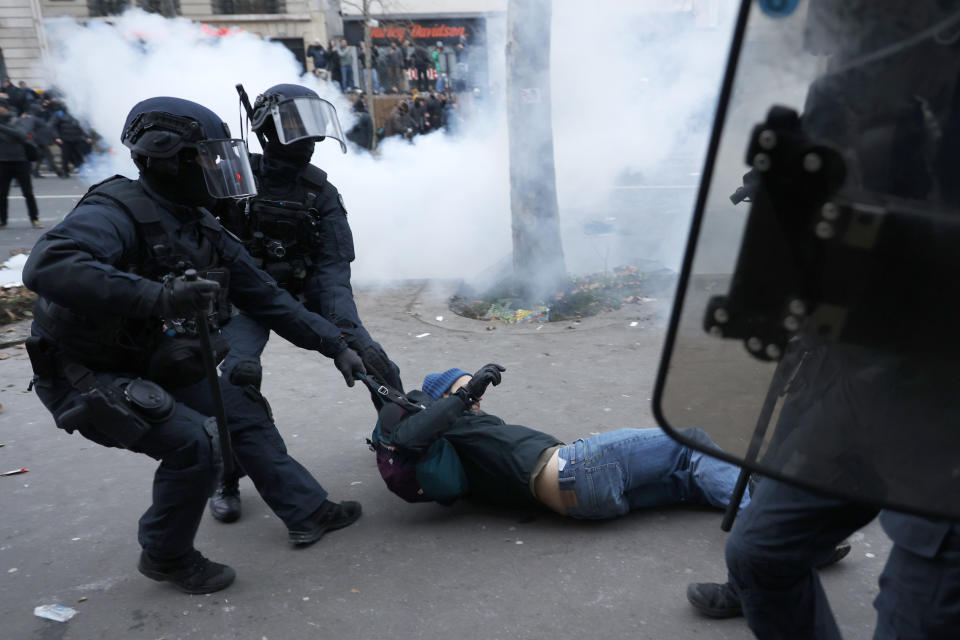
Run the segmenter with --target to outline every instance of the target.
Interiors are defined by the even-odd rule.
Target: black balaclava
[[[261,180],[261,185],[264,195],[283,196],[295,189],[295,179],[309,164],[314,152],[315,140],[302,140],[286,145],[279,143],[272,121],[267,121],[263,131],[267,139],[267,143],[264,150]]]
[[[275,159],[302,168],[309,164],[314,152],[315,146],[315,140],[302,140],[289,144],[283,145],[269,137],[264,152],[265,158],[269,161]]]
[[[268,164],[275,160],[297,168],[303,168],[309,164],[314,152],[315,140],[302,140],[286,145],[280,143],[272,118],[268,118],[263,127],[262,132],[268,141],[264,150],[264,157]]]
[[[158,159],[135,155],[134,160],[140,171],[141,179],[157,194],[175,203],[192,207],[202,206],[207,207],[214,205],[215,200],[210,194],[204,178],[202,169],[190,155],[196,156],[196,151],[188,148],[172,158]]]

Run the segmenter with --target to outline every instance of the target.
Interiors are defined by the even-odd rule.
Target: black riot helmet
[[[257,194],[245,143],[242,139],[231,138],[228,126],[212,111],[194,102],[174,97],[155,97],[137,103],[127,115],[121,138],[124,145],[131,149],[131,154],[143,174],[148,176],[152,185],[157,186],[175,201],[186,201],[211,196],[215,198],[240,197]]]
[[[321,98],[312,90],[299,85],[289,84],[279,84],[268,89],[256,98],[251,119],[251,126],[254,131],[265,133],[270,142],[288,145],[302,141],[320,141],[328,137],[338,141],[343,152],[347,151],[341,127],[334,106],[329,102]]]

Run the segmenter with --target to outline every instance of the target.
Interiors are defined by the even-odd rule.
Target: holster
[[[42,337],[36,335],[32,335],[25,341],[25,345],[34,373],[38,380],[47,382],[53,379],[57,374],[56,352],[55,347],[51,342]]]
[[[146,435],[152,425],[134,409],[120,385],[103,385],[96,378],[93,371],[76,362],[63,362],[58,365],[71,387],[80,392],[80,402],[54,417],[59,427],[71,433],[78,429],[82,432],[91,429],[110,438],[123,448],[130,449]],[[157,421],[167,418],[173,410],[173,401],[160,386],[154,385],[147,394],[139,394],[146,398],[151,396],[158,403],[155,409]],[[154,384],[139,380],[122,382]]]
[[[77,363],[67,362],[62,364],[61,369],[69,384],[81,394],[80,402],[55,417],[58,425],[68,431],[89,428],[109,437],[125,448],[131,448],[151,429],[151,424],[133,409],[119,385],[101,385],[91,370]]]

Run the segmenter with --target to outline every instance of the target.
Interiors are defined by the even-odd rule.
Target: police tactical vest
[[[135,223],[140,246],[132,263],[115,265],[118,269],[139,275],[147,279],[160,282],[168,275],[179,275],[189,268],[196,269],[201,276],[218,281],[222,287],[216,318],[224,323],[230,314],[228,301],[229,271],[222,267],[218,250],[221,227],[209,212],[200,208],[201,215],[192,219],[180,220],[147,195],[139,183],[120,176],[113,176],[89,189],[78,203],[78,207],[94,197],[100,197],[124,212]],[[152,355],[165,336],[165,327],[159,317],[145,318],[130,318],[93,310],[91,314],[82,314],[40,298],[35,309],[35,320],[56,338],[64,353],[94,369],[117,369],[139,373],[145,372]]]
[[[312,257],[321,245],[322,224],[317,202],[326,184],[326,173],[310,164],[299,175],[290,198],[274,199],[264,196],[258,196],[247,200],[244,219],[241,223],[224,221],[229,230],[241,237],[245,247],[260,267],[274,278],[280,286],[294,295],[301,293],[314,263]],[[262,155],[252,154],[250,158],[254,175],[260,190],[263,167]]]
[[[142,246],[136,264],[129,266],[128,270],[151,280],[162,281],[165,277],[182,275],[186,269],[195,268],[200,276],[217,281],[222,287],[218,306],[221,320],[225,321],[230,316],[228,298],[229,272],[220,266],[221,261],[217,248],[222,228],[210,212],[203,208],[198,208],[201,215],[184,223],[163,208],[145,193],[139,183],[119,176],[113,176],[105,181],[93,186],[79,202],[78,206],[91,196],[98,195],[107,198],[120,208],[135,222]]]

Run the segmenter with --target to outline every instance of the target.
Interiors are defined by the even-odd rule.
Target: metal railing
[[[179,0],[87,0],[88,12],[91,17],[98,17],[118,15],[130,7],[135,6],[151,13],[155,13],[171,17],[180,14],[180,5]]]
[[[281,14],[286,12],[285,0],[212,0],[212,9],[214,14]]]

